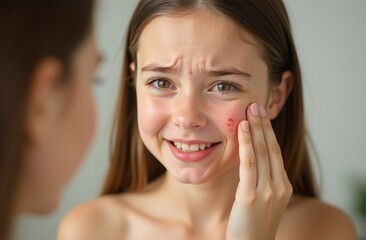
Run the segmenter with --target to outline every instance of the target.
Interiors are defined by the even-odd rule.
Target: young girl
[[[92,0],[51,0],[18,0],[6,1],[0,2],[0,164],[0,240],[7,239],[10,235],[13,219],[20,213],[42,214],[49,213],[57,207],[62,190],[79,164],[91,141],[95,125],[91,83],[98,61],[99,54],[97,52],[93,28],[94,4]]]
[[[105,196],[77,208],[64,219],[59,231],[59,240],[124,239],[236,239],[255,240],[284,239],[356,239],[355,229],[352,222],[343,212],[320,201],[313,178],[308,151],[305,141],[304,112],[300,69],[287,15],[284,4],[279,0],[246,0],[225,1],[217,0],[140,0],[129,26],[118,109],[112,161],[103,192]]]

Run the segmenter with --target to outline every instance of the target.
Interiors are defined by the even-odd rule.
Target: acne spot
[[[226,124],[226,125],[230,131],[235,131],[236,130],[235,127],[235,123],[233,119],[234,118],[229,118]]]

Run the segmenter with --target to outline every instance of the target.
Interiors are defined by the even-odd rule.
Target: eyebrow
[[[173,67],[168,66],[168,67],[159,66],[154,64],[150,64],[141,68],[141,72],[151,71],[153,72],[168,73],[176,73],[177,71],[177,69]]]
[[[204,73],[208,76],[218,77],[222,76],[235,75],[250,78],[253,76],[247,72],[238,69],[234,67],[230,67],[228,68],[223,68],[216,70],[205,70]],[[176,73],[177,69],[173,67],[168,66],[168,67],[159,66],[154,64],[150,64],[141,68],[141,72],[151,71],[154,72],[165,73],[169,74]]]
[[[236,75],[248,78],[250,78],[253,76],[247,72],[243,71],[233,67],[229,67],[231,68],[224,68],[217,70],[207,71],[206,73],[208,76],[212,76],[217,77],[231,75]]]

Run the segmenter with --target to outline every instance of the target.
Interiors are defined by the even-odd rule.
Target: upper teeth
[[[205,144],[204,143],[200,144],[191,144],[191,145],[183,143],[178,142],[174,142],[174,146],[179,149],[183,151],[184,152],[193,152],[201,150],[205,150],[207,148],[211,147],[212,145],[211,143]]]

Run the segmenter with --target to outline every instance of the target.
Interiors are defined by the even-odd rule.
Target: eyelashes
[[[145,85],[148,85],[157,90],[163,90],[161,91],[168,90],[175,90],[177,89],[170,80],[165,78],[159,77],[155,77],[148,80]]]
[[[228,81],[217,81],[219,82],[215,82],[211,88],[210,87],[209,91],[214,92],[219,92],[223,94],[229,94],[233,92],[239,91],[243,88],[240,85],[234,82]]]
[[[241,91],[243,91],[243,87],[237,83],[236,82],[220,80],[221,81],[216,81],[211,84],[207,90],[207,92],[220,93],[223,95]],[[166,78],[158,77],[153,77],[155,78],[148,79],[146,83],[144,84],[149,86],[155,90],[162,91],[173,91],[177,90],[177,88],[171,80]]]

